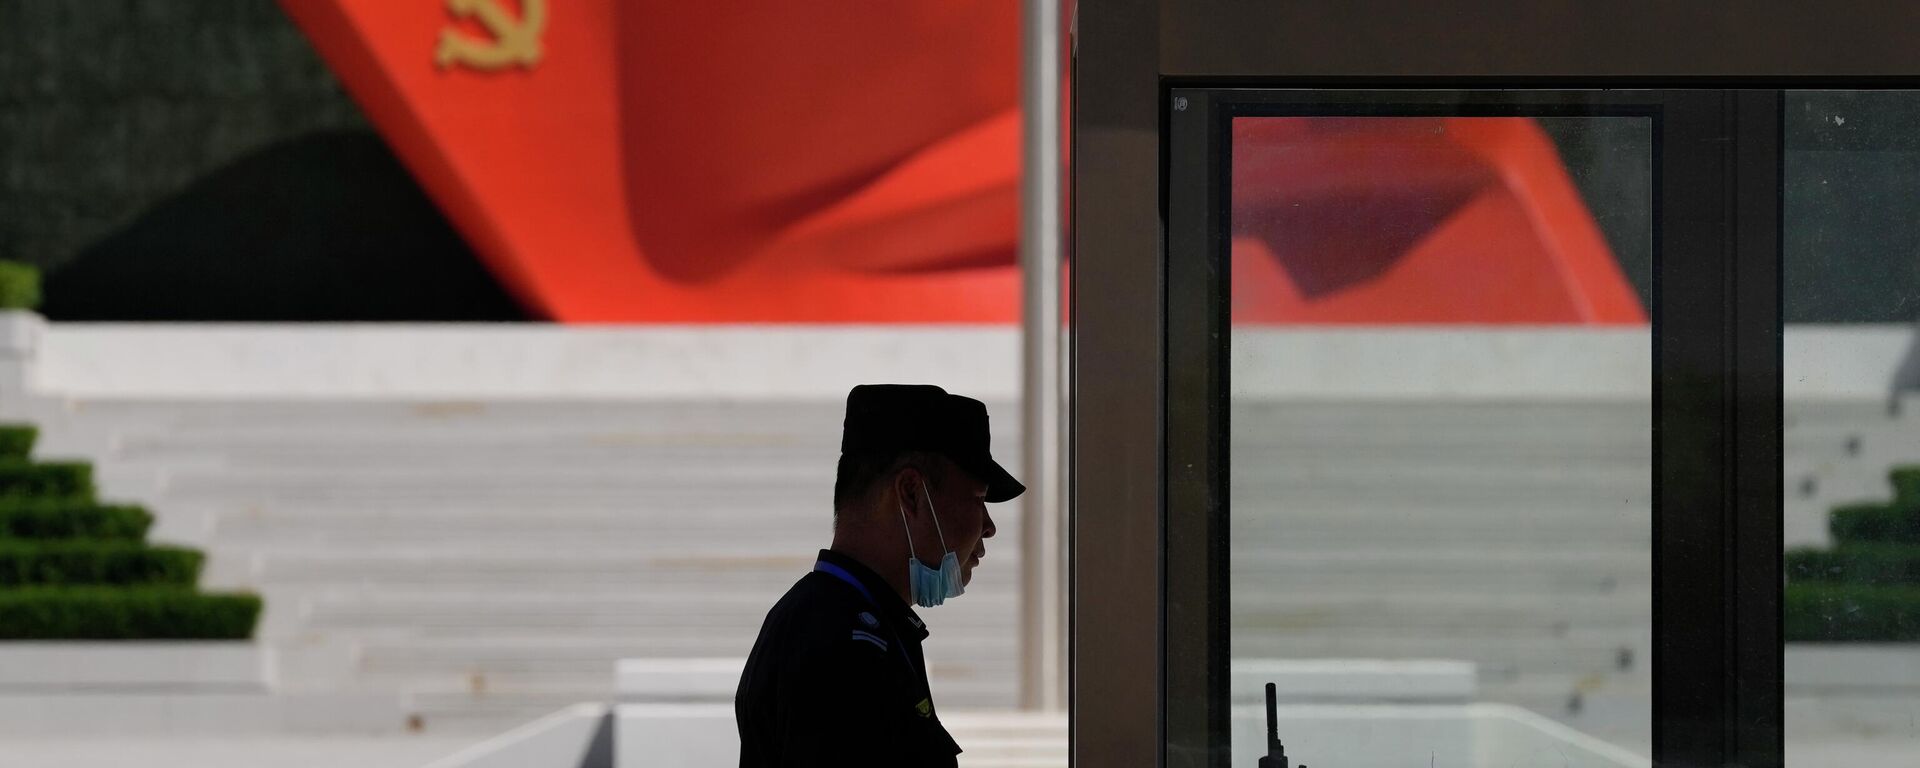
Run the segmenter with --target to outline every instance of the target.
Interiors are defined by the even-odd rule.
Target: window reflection
[[[1293,761],[1315,766],[1408,764],[1459,765],[1647,765],[1651,728],[1651,350],[1646,311],[1651,259],[1651,124],[1644,118],[1240,117],[1232,125],[1231,602],[1235,765],[1265,755],[1263,685],[1277,682],[1280,735]]]
[[[1920,94],[1908,92],[1830,91],[1786,94],[1783,246],[1784,369],[1785,715],[1789,766],[1896,764],[1911,761],[1920,733],[1920,526],[1920,299],[1920,222],[1911,203],[1920,197],[1920,137],[1911,130],[1920,114]]]

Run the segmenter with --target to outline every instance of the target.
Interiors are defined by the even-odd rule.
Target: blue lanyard
[[[850,573],[841,567],[826,561],[822,560],[816,562],[815,570],[827,573],[849,584],[862,594],[869,604],[878,607],[870,592],[865,585]]]
[[[816,561],[815,571],[829,574],[850,585],[857,590],[876,611],[882,611],[866,586],[844,568],[824,560]],[[894,644],[899,651],[908,668],[915,677],[919,677],[919,670],[913,663],[898,635],[890,631]]]

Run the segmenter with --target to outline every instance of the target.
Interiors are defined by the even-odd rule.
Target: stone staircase
[[[1241,403],[1233,412],[1232,606],[1233,652],[1236,657],[1354,657],[1463,659],[1477,664],[1483,700],[1516,704],[1647,755],[1650,746],[1651,518],[1651,412],[1647,402],[1503,403]]]
[[[260,638],[278,649],[286,688],[395,691],[428,732],[495,732],[577,702],[610,699],[616,658],[744,656],[765,611],[829,539],[829,507],[841,402],[743,403],[646,401],[310,402],[83,400],[40,414],[50,448],[97,460],[108,493],[145,500],[162,519],[154,537],[202,545],[211,553],[205,585],[259,590],[268,598]],[[1480,665],[1482,698],[1517,704],[1645,752],[1650,687],[1645,674],[1651,617],[1650,416],[1647,403],[1498,404],[1240,403],[1233,409],[1233,651],[1242,658],[1462,658]],[[927,648],[935,688],[948,711],[1008,709],[1015,704],[1019,502],[993,510],[1002,536],[965,599],[925,612],[935,632]],[[1004,465],[1020,467],[1017,407],[995,401],[995,452]]]
[[[745,655],[765,611],[829,540],[831,487],[841,413],[839,403],[741,405],[597,402],[385,403],[87,402],[48,427],[51,444],[103,448],[102,472],[137,490],[163,520],[155,535],[202,545],[211,553],[204,584],[260,591],[269,605],[258,637],[281,648],[283,687],[391,689],[405,696],[420,728],[459,732],[500,730],[572,703],[610,698],[614,660],[623,657]],[[1002,546],[977,578],[969,598],[929,614],[937,635],[930,666],[947,707],[1006,708],[1015,696],[1012,632],[1018,547]],[[1017,440],[1003,426],[998,441],[1002,461],[1018,462]],[[1017,504],[996,519],[1005,530],[1019,529]]]
[[[1886,501],[1892,497],[1886,471],[1894,465],[1920,464],[1920,396],[1905,395],[1897,409],[1890,411],[1885,402],[1865,401],[1788,402],[1784,415],[1784,534],[1786,546],[1829,546],[1832,541],[1827,526],[1833,506],[1862,501]]]

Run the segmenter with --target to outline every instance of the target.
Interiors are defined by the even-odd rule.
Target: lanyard
[[[866,586],[844,568],[824,560],[816,561],[815,571],[829,574],[855,588],[877,612],[883,612]],[[889,626],[889,634],[893,636],[893,642],[914,678],[918,678],[920,674],[918,669],[913,663],[897,633],[892,632]]]

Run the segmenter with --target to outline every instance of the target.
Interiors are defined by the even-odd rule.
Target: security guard
[[[930,690],[921,646],[929,631],[909,604],[930,608],[962,594],[996,529],[985,503],[1010,501],[1026,489],[989,454],[988,416],[983,403],[927,385],[861,385],[849,393],[834,495],[834,538],[812,567],[769,612],[742,675],[735,699],[742,768],[955,766],[960,749],[942,725]]]

